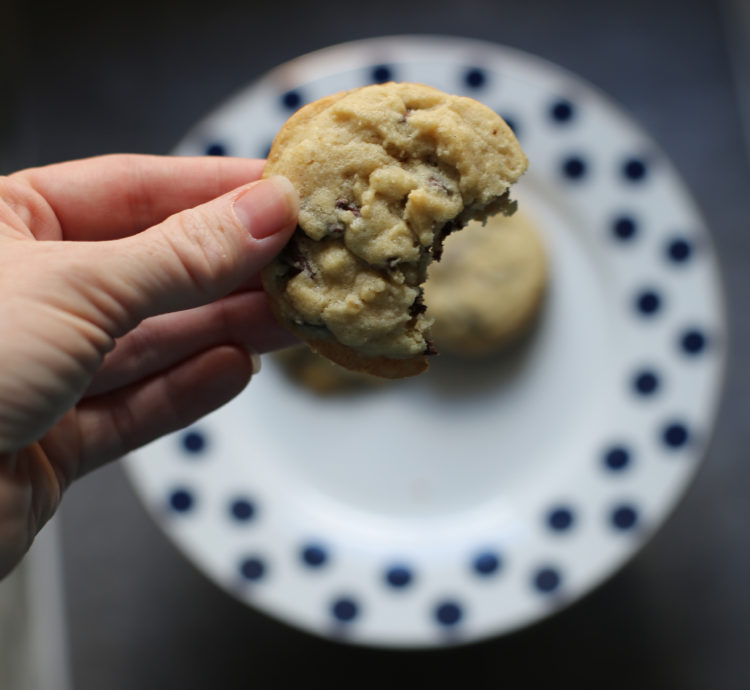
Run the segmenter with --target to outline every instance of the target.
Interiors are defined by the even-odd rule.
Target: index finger
[[[11,178],[26,184],[43,197],[57,218],[62,240],[110,240],[132,235],[160,222],[179,211],[199,205],[261,177],[265,161],[261,160],[215,156],[197,157],[179,157],[130,154],[114,154],[44,166],[15,173]]]

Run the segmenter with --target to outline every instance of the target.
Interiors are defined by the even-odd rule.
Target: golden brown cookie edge
[[[420,374],[427,370],[429,364],[426,355],[409,358],[399,359],[383,357],[369,357],[358,352],[354,349],[334,341],[318,340],[307,340],[308,345],[316,352],[348,370],[391,379],[404,378]]]

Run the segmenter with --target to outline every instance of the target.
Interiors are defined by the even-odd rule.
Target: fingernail
[[[250,354],[252,365],[252,374],[255,375],[260,372],[261,368],[262,362],[261,358],[259,354],[251,350]]]
[[[293,186],[285,177],[275,176],[258,182],[251,186],[234,201],[234,213],[241,224],[254,239],[264,239],[296,223],[298,212],[298,196]]]

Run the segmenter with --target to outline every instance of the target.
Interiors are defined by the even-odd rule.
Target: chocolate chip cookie
[[[288,120],[274,141],[263,175],[284,175],[295,185],[301,200],[298,228],[285,249],[263,272],[264,284],[279,320],[318,352],[348,369],[393,378],[417,374],[427,369],[427,355],[433,352],[422,287],[430,260],[440,258],[444,236],[475,218],[482,221],[495,213],[509,214],[516,210],[508,189],[525,170],[528,162],[510,128],[494,111],[473,99],[450,95],[422,84],[386,83],[334,94],[303,107]]]

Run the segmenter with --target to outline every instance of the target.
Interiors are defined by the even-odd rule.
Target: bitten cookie
[[[516,207],[509,197],[509,187],[526,170],[527,160],[508,125],[488,107],[470,98],[453,96],[423,85],[389,82],[335,94],[303,107],[288,120],[274,141],[263,175],[284,175],[295,185],[301,201],[298,229],[282,253],[263,272],[264,285],[279,320],[320,354],[349,369],[391,378],[418,374],[427,368],[427,355],[433,352],[421,286],[431,259],[440,257],[444,236],[473,219],[483,220],[496,213],[512,214]]]
[[[548,277],[546,253],[540,237],[530,217],[520,211],[510,217],[491,218],[483,228],[479,222],[472,222],[462,232],[451,236],[446,240],[444,258],[430,267],[425,285],[425,300],[434,319],[432,333],[437,347],[442,351],[465,356],[484,356],[505,348],[522,336],[533,323],[542,303]]]

